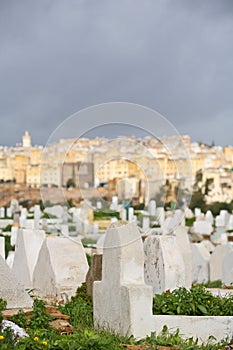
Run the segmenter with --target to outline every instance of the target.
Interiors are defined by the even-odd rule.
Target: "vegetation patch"
[[[217,296],[213,296],[211,292],[207,291],[205,287],[200,285],[195,285],[189,290],[182,287],[175,290],[171,292],[169,290],[160,294],[156,294],[153,300],[153,313],[159,315],[177,315],[200,316],[233,316],[233,295],[229,294],[228,296],[223,297]]]

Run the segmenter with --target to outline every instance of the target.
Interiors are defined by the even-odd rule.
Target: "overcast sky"
[[[51,133],[64,119],[81,109],[98,103],[117,101],[133,102],[155,109],[169,120],[181,134],[189,134],[193,141],[200,141],[222,145],[233,144],[233,0],[72,0],[0,0],[0,114],[1,120],[0,145],[12,145],[21,140],[21,136],[26,128],[31,133],[34,144],[45,144]]]

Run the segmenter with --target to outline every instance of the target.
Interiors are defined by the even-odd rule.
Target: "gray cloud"
[[[194,140],[201,140],[209,143],[214,139],[216,144],[232,144],[233,108],[232,92],[233,88],[233,2],[225,0],[176,0],[123,0],[116,1],[110,0],[39,0],[23,0],[19,1],[1,0],[0,5],[0,92],[1,144],[12,144],[19,141],[24,130],[28,129],[32,134],[34,143],[45,143],[52,131],[68,116],[85,107],[102,102],[121,101],[133,102],[147,106],[156,110],[166,117],[182,134],[190,134]]]

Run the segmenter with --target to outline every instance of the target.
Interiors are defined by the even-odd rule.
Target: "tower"
[[[25,131],[25,133],[22,139],[23,147],[26,148],[31,147],[31,137],[28,132],[29,131]]]

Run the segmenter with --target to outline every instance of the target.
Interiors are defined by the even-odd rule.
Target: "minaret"
[[[31,137],[28,132],[29,131],[25,131],[25,133],[22,139],[23,146],[24,148],[28,148],[31,147]]]

